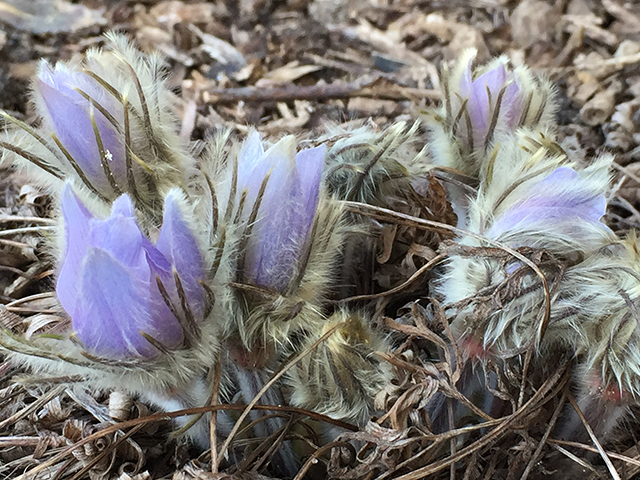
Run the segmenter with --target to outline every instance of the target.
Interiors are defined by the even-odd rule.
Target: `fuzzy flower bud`
[[[606,199],[602,192],[590,190],[591,185],[580,177],[578,173],[570,167],[564,166],[557,168],[537,183],[527,185],[509,208],[496,217],[494,222],[487,232],[488,238],[497,238],[504,233],[514,230],[541,230],[551,228],[557,228],[561,231],[578,235],[579,225],[584,222],[588,225],[594,225],[609,230],[600,220],[606,212]]]
[[[555,107],[553,87],[545,80],[537,77],[524,66],[509,70],[507,58],[501,57],[483,66],[472,68],[476,54],[475,50],[467,50],[451,73],[445,71],[443,86],[444,104],[438,114],[429,119],[432,133],[431,149],[434,161],[438,164],[458,169],[471,176],[477,176],[488,151],[502,134],[509,134],[522,127],[545,131],[552,129],[552,120]]]
[[[320,329],[309,334],[302,348],[311,352],[287,373],[287,382],[293,388],[291,401],[293,405],[309,409],[328,416],[362,425],[366,424],[374,410],[374,399],[391,377],[391,367],[375,353],[388,351],[389,347],[377,331],[372,329],[367,318],[360,314],[341,311],[328,318]],[[322,343],[312,349],[313,343],[332,329],[336,330]]]
[[[520,88],[513,80],[513,74],[507,75],[504,63],[499,63],[473,80],[471,69],[472,57],[467,64],[459,81],[457,98],[461,99],[464,104],[466,100],[466,113],[462,113],[464,117],[468,116],[468,122],[461,123],[462,135],[462,140],[469,151],[485,148],[493,129],[497,128],[499,122],[505,129],[512,129],[518,120],[521,112],[521,103],[518,97]],[[462,109],[462,104],[457,108]]]
[[[63,192],[61,205],[65,228],[65,250],[56,285],[57,295],[63,307],[71,317],[74,329],[79,339],[91,352],[110,358],[153,357],[159,352],[142,334],[143,333],[169,348],[178,348],[183,338],[181,323],[168,306],[158,286],[158,277],[165,288],[175,312],[179,312],[181,301],[178,292],[182,287],[193,319],[201,318],[204,310],[204,295],[198,280],[204,277],[202,258],[195,239],[183,217],[179,204],[179,193],[173,189],[165,198],[163,225],[155,245],[142,233],[135,219],[132,201],[128,195],[123,195],[114,202],[110,216],[104,220],[94,218],[67,183]],[[174,280],[174,271],[180,279],[179,287]]]
[[[309,244],[309,238],[318,207],[321,174],[325,156],[325,146],[320,146],[296,153],[296,142],[294,136],[287,136],[265,152],[258,133],[254,133],[249,139],[240,156],[238,167],[238,191],[246,191],[246,202],[245,215],[250,215],[254,205],[260,205],[245,248],[243,271],[244,278],[254,284],[284,294],[298,269],[302,267],[300,263]],[[259,197],[260,191],[264,188],[264,193]]]
[[[538,265],[549,285],[567,278],[559,276],[559,261],[571,265],[617,240],[613,232],[600,221],[606,210],[606,192],[609,185],[611,157],[601,157],[585,168],[579,169],[564,156],[552,155],[545,147],[529,153],[522,148],[523,143],[513,137],[511,142],[505,142],[486,171],[477,197],[470,205],[468,230],[474,234],[459,240],[461,250],[468,250],[466,255],[453,257],[439,286],[445,305],[467,302],[451,323],[451,328],[468,356],[480,359],[493,353],[522,348],[534,335],[541,348],[554,348],[564,342],[565,321],[550,320],[547,327],[540,329],[540,313],[545,305],[544,290],[539,276],[519,258],[477,257],[474,250],[498,242],[512,249],[524,248],[523,252],[545,252],[542,256],[531,257]],[[478,312],[482,304],[479,293],[500,296],[497,308]],[[489,242],[480,241],[476,235],[483,235]]]
[[[172,110],[172,96],[165,83],[161,60],[156,54],[144,55],[131,46],[126,37],[116,34],[107,34],[107,48],[88,50],[82,64],[59,62],[54,67],[43,60],[33,84],[32,103],[42,120],[39,126],[32,127],[0,110],[7,129],[0,137],[2,157],[40,178],[59,193],[67,179],[75,179],[75,185],[91,195],[83,195],[89,205],[110,204],[123,193],[127,193],[141,214],[152,223],[159,223],[162,217],[162,201],[167,191],[175,187],[186,188],[186,180],[195,164],[185,141],[179,137],[177,120]]]
[[[70,69],[60,62],[53,68],[46,62],[42,62],[39,73],[34,83],[34,95],[35,103],[46,128],[55,135],[60,146],[65,149],[92,185],[100,192],[108,192],[114,183],[117,189],[127,185],[124,138],[118,130],[124,119],[124,107],[117,99],[87,73]]]

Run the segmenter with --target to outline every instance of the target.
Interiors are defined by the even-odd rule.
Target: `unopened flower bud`
[[[296,139],[291,136],[285,137],[265,152],[258,134],[254,133],[250,138],[240,156],[238,168],[238,191],[246,190],[246,202],[249,206],[258,205],[257,215],[251,229],[244,254],[244,269],[242,273],[245,279],[257,285],[285,294],[293,277],[299,270],[310,241],[309,237],[317,211],[321,176],[325,155],[325,147],[321,146],[296,153]],[[266,185],[260,198],[257,198],[265,181]]]
[[[357,313],[338,312],[328,319],[320,330],[311,334],[301,348],[310,349],[317,340],[332,329],[337,329],[325,341],[316,347],[288,372],[287,382],[293,387],[292,404],[338,419],[365,425],[374,411],[374,399],[391,377],[391,367],[375,352],[385,352],[389,348],[378,333],[372,330],[363,316]]]
[[[535,130],[547,131],[551,128],[553,114],[556,108],[553,87],[546,81],[537,77],[524,66],[509,70],[506,58],[501,57],[484,66],[471,68],[476,55],[475,50],[469,50],[463,54],[453,72],[444,71],[442,88],[444,97],[443,106],[438,114],[429,118],[432,134],[431,151],[435,164],[456,168],[469,176],[477,176],[486,158],[487,151],[497,142],[501,135],[513,133],[518,128],[525,127]]]
[[[75,187],[82,187],[92,195],[85,195],[86,200],[109,205],[123,193],[128,193],[136,207],[153,223],[160,221],[162,198],[171,188],[184,186],[194,164],[185,144],[177,135],[177,122],[171,110],[171,94],[165,85],[161,62],[157,55],[146,56],[131,47],[124,36],[112,34],[106,36],[111,48],[103,50],[89,50],[82,64],[57,63],[54,68],[44,60],[34,81],[32,99],[36,111],[42,118],[41,127],[33,128],[4,112],[2,114],[9,129],[0,141],[4,156],[60,190],[66,179],[75,179]]]
[[[34,102],[44,122],[43,128],[48,130],[54,135],[60,147],[66,151],[93,187],[108,197],[115,198],[116,194],[112,189],[112,184],[118,189],[127,187],[127,168],[125,158],[124,132],[119,131],[124,119],[124,107],[94,79],[84,72],[71,69],[59,62],[54,69],[46,62],[42,62],[39,73],[34,83]]]

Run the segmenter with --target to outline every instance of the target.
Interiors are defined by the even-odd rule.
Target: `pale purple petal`
[[[239,167],[239,172],[247,171],[248,172],[252,171],[255,167],[259,165],[262,158],[265,153],[260,134],[257,132],[253,132],[246,141],[240,154]]]
[[[467,64],[464,69],[461,76],[458,87],[458,94],[463,98],[467,98],[471,93],[472,86],[473,82],[471,69],[474,58],[473,56]]]
[[[507,231],[515,229],[526,230],[536,224],[544,223],[546,226],[566,223],[577,220],[583,220],[597,225],[606,211],[606,199],[602,194],[595,195],[578,188],[565,188],[580,182],[579,175],[569,167],[559,167],[544,179],[535,185],[535,190],[526,192],[524,199],[499,216],[487,234],[494,238]]]
[[[273,166],[267,162],[263,161],[265,153],[259,132],[254,132],[246,142],[239,156],[238,165],[238,190],[239,196],[245,188],[247,191],[247,205],[252,205],[255,200],[266,175]]]
[[[299,184],[299,177],[296,172],[285,175],[278,175],[286,172],[282,169],[277,169],[269,180],[269,187],[273,187],[269,196],[265,195],[259,211],[259,217],[253,228],[251,236],[246,249],[245,260],[245,274],[251,281],[257,285],[277,291],[284,292],[291,279],[296,266],[296,262],[301,252],[301,248],[309,229],[301,215],[304,209],[304,197]]]
[[[122,195],[115,203],[110,217],[104,220],[92,219],[91,224],[91,235],[90,242],[93,247],[102,248],[125,266],[133,268],[146,268],[146,257],[143,245],[145,238],[142,234],[132,213],[133,207],[131,200],[127,195]],[[121,213],[128,214],[127,217]]]
[[[106,251],[96,248],[90,248],[85,258],[79,280],[80,286],[80,297],[77,307],[72,313],[73,326],[79,338],[91,352],[110,358],[122,358],[130,356],[153,356],[159,352],[140,334],[140,330],[145,331],[151,330],[152,320],[149,305],[149,283],[132,277],[127,270]]]
[[[311,217],[315,216],[315,212],[317,205],[322,173],[326,154],[326,148],[323,144],[314,148],[303,150],[296,155],[296,161],[302,190],[305,194],[309,203],[305,206],[305,210],[308,212],[314,211]]]
[[[500,119],[502,120],[504,127],[509,130],[513,130],[518,126],[517,123],[520,119],[522,111],[522,100],[520,96],[521,89],[516,82],[510,82],[507,86],[503,95],[500,110]]]
[[[201,314],[203,310],[204,294],[203,289],[200,283],[204,278],[204,267],[199,247],[195,238],[188,224],[185,220],[179,205],[176,192],[172,191],[165,197],[163,224],[157,244],[157,248],[177,271],[190,303],[191,310]]]
[[[71,312],[75,309],[78,293],[76,280],[79,275],[81,263],[89,244],[91,215],[72,190],[71,186],[67,183],[62,191],[61,207],[64,223],[66,245],[61,267],[57,279],[56,289],[59,300],[67,312]]]
[[[159,291],[156,279],[160,278],[167,290],[172,304],[180,312],[181,306],[173,279],[172,267],[176,268],[182,280],[194,314],[199,319],[204,309],[202,288],[198,282],[203,276],[202,259],[195,240],[183,218],[173,194],[168,196],[165,206],[165,224],[161,231],[158,249],[144,236],[136,222],[132,200],[125,194],[114,202],[111,215],[103,220],[93,218],[67,184],[63,192],[62,209],[66,227],[67,251],[58,277],[57,292],[63,306],[70,316],[78,337],[91,352],[111,358],[150,357],[160,353],[139,332],[144,332],[170,348],[177,347],[182,342],[183,334],[179,321],[171,312]]]
[[[108,188],[108,183],[102,164],[90,116],[90,102],[74,89],[83,90],[103,107],[120,123],[123,118],[123,106],[92,79],[82,72],[76,72],[59,69],[53,70],[45,63],[35,83],[36,93],[36,101],[46,124],[55,134],[93,184],[101,190]],[[125,154],[123,136],[98,109],[94,107],[94,116],[112,172],[119,183],[126,182]]]
[[[86,94],[102,106],[113,116],[118,119],[122,115],[123,111],[122,104],[89,75],[85,72],[72,70],[67,68],[63,65],[59,63],[54,69],[46,62],[42,62],[38,76],[38,80],[45,83],[71,99],[76,103],[86,105],[87,101],[78,90]]]
[[[516,128],[522,109],[521,90],[512,71],[507,71],[504,63],[500,63],[474,80],[472,68],[473,58],[471,58],[463,69],[457,86],[453,89],[452,96],[466,102],[466,109],[469,117],[468,121],[472,130],[473,150],[483,150],[491,138],[487,138],[490,127],[495,120],[494,131],[510,131]],[[461,118],[459,128],[459,137],[462,144],[466,144],[469,139],[467,131],[467,120]],[[471,145],[466,145],[467,150],[470,154]],[[499,96],[501,101],[498,106]]]
[[[308,238],[317,210],[321,177],[325,154],[325,147],[321,146],[295,154],[296,143],[294,137],[285,137],[265,153],[252,172],[253,178],[247,181],[251,184],[250,188],[258,190],[266,173],[271,172],[244,254],[244,278],[257,285],[283,293],[291,281],[308,244]]]
[[[473,128],[474,146],[478,148],[484,145],[491,120],[493,109],[500,91],[504,87],[506,80],[506,73],[503,63],[499,66],[486,72],[475,80],[473,82],[467,105],[467,108]]]
[[[134,210],[134,206],[133,202],[128,194],[124,194],[117,198],[113,203],[111,209],[111,215],[119,215],[127,217],[134,218],[135,216]]]

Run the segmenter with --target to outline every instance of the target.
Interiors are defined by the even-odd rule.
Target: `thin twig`
[[[26,227],[4,230],[0,230],[0,236],[7,236],[28,233],[35,233],[55,231],[57,229],[53,226],[35,226],[33,227]]]
[[[53,457],[19,476],[14,480],[33,480],[37,474],[48,469],[62,460],[76,449],[114,432],[142,424],[164,421],[183,416],[195,415],[222,410],[244,411],[247,405],[211,405],[210,406],[198,407],[171,412],[163,412],[122,422],[109,426],[104,429],[94,433],[65,448]],[[315,420],[331,424],[350,431],[359,431],[357,427],[348,423],[336,420],[324,415],[296,407],[271,405],[253,405],[251,409],[295,413],[307,416]]]
[[[219,461],[217,457],[217,412],[213,411],[211,414],[210,423],[210,443],[211,465],[211,474],[217,474]],[[214,406],[218,404],[219,388],[221,378],[222,364],[222,360],[220,355],[217,355],[217,360],[214,369],[214,378],[212,392],[211,405]]]
[[[37,217],[23,216],[9,215],[4,217],[0,217],[0,223],[16,222],[25,223],[41,223],[47,225],[56,225],[57,223],[55,220],[47,218]]]
[[[43,406],[64,392],[66,388],[66,386],[61,385],[51,390],[26,407],[0,422],[0,430],[4,429],[7,426],[25,417]]]
[[[573,447],[578,448],[589,451],[595,453],[599,452],[597,448],[587,445],[581,443],[563,440],[555,439],[547,439],[548,443]],[[635,458],[612,452],[605,452],[609,457],[626,462],[640,468],[640,460]]]
[[[521,480],[526,480],[533,467],[538,461],[553,429],[564,407],[566,399],[566,390],[562,396],[549,422],[546,430],[536,450],[531,458],[520,479]]]
[[[349,297],[339,300],[332,301],[332,303],[340,303],[353,302],[363,300],[369,300],[389,296],[401,291],[406,288],[426,272],[447,258],[447,255],[439,255],[433,259],[416,271],[411,277],[401,284],[389,290],[375,294],[361,295]]]
[[[283,102],[295,100],[322,100],[357,97],[365,97],[390,100],[413,100],[419,98],[427,98],[438,99],[441,95],[438,90],[404,87],[397,85],[375,88],[376,77],[350,83],[340,84],[301,86],[290,84],[280,87],[247,87],[220,89],[211,89],[206,91],[209,97],[208,101],[212,103],[249,102]]]
[[[510,415],[502,418],[498,426],[487,433],[474,443],[463,448],[454,456],[448,457],[412,471],[396,478],[396,480],[417,480],[442,470],[450,465],[459,461],[463,458],[470,455],[491,444],[507,432],[510,427],[518,421],[530,414],[530,410],[536,406],[538,402],[548,401],[551,397],[549,394],[556,388],[559,382],[563,389],[570,373],[566,368],[562,371],[548,379],[536,393],[519,409]],[[388,476],[406,464],[406,461],[383,474],[380,479]],[[444,434],[438,437],[442,440],[448,435]],[[492,422],[487,422],[479,426],[486,425]]]

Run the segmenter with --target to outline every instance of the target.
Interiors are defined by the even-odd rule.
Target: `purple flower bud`
[[[512,130],[520,119],[521,109],[519,94],[520,90],[511,71],[508,75],[503,62],[473,80],[471,66],[474,58],[472,56],[464,69],[458,85],[458,94],[461,101],[466,100],[466,113],[460,120],[461,139],[469,151],[484,149],[496,129]],[[467,113],[469,126],[465,117]],[[470,125],[471,132],[467,131]]]
[[[132,201],[128,195],[122,195],[113,204],[111,215],[103,220],[93,217],[67,184],[63,192],[61,205],[65,228],[66,247],[56,286],[58,297],[63,307],[70,314],[76,335],[91,352],[110,358],[123,358],[135,356],[152,357],[159,351],[140,334],[144,332],[169,348],[175,348],[182,342],[183,334],[179,321],[170,310],[159,291],[156,279],[160,278],[168,293],[175,310],[180,312],[180,302],[173,276],[174,270],[178,273],[191,310],[196,319],[201,318],[204,310],[204,294],[198,282],[204,277],[202,259],[196,241],[182,215],[178,203],[179,192],[173,190],[166,196],[164,206],[164,221],[156,246],[142,233],[136,222]]]
[[[473,67],[476,51],[470,49],[463,53],[457,64],[450,72],[445,69],[442,86],[444,100],[442,107],[435,115],[425,112],[431,133],[429,148],[433,163],[457,169],[470,176],[478,177],[491,154],[490,150],[522,127],[535,131],[540,131],[548,135],[555,129],[554,114],[557,108],[555,89],[552,84],[524,66],[510,68],[506,57],[496,58],[486,65]]]
[[[245,251],[243,275],[245,279],[259,286],[284,293],[297,270],[301,266],[299,262],[305,252],[318,206],[321,175],[325,157],[325,147],[321,146],[296,153],[296,142],[293,136],[285,137],[265,152],[258,133],[254,133],[249,139],[240,155],[238,167],[238,191],[246,190],[245,218],[249,215],[265,178],[269,175],[268,182],[260,203],[255,224],[251,228]]]
[[[496,216],[495,221],[487,233],[490,238],[496,238],[509,230],[536,230],[542,226],[546,229],[557,227],[558,232],[572,233],[583,223],[600,226],[604,229],[608,228],[599,221],[606,212],[606,200],[603,194],[594,190],[588,183],[581,179],[578,173],[570,167],[559,167],[542,180],[531,185],[519,194],[522,198],[507,209]]]
[[[47,129],[54,133],[61,144],[96,189],[111,198],[115,193],[111,185],[112,180],[120,187],[126,187],[126,172],[124,134],[115,126],[124,124],[124,107],[117,99],[89,75],[81,71],[72,70],[60,63],[54,68],[44,61],[34,84],[34,101]],[[105,161],[113,176],[111,183],[103,166]],[[94,131],[94,125],[91,119],[92,114],[99,134]],[[102,143],[102,156],[99,144]]]

